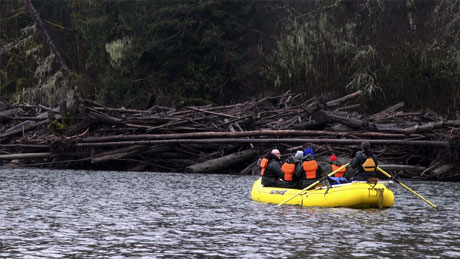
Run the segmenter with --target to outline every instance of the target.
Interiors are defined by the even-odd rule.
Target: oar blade
[[[419,194],[414,191],[410,188],[398,180],[395,179],[389,174],[379,167],[376,169],[385,175],[389,178],[392,179],[403,187],[410,192],[427,203],[431,206],[435,208],[437,208],[437,206]]]

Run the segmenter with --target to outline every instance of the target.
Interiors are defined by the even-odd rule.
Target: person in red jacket
[[[333,184],[347,183],[350,177],[350,172],[349,167],[343,167],[342,169],[342,164],[338,162],[337,156],[334,154],[332,154],[329,159],[329,163],[324,167],[325,172],[328,174],[340,168],[336,173],[328,178],[330,184],[335,185]]]

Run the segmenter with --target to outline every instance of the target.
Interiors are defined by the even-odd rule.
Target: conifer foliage
[[[313,1],[152,1],[136,0],[130,1],[58,0],[40,1],[24,0],[20,1],[0,1],[0,98],[19,101],[53,104],[69,95],[81,94],[111,105],[137,107],[154,104],[165,105],[222,104],[242,101],[249,96],[261,93],[277,93],[289,90],[304,94],[305,98],[325,94],[337,96],[358,90],[368,93],[363,102],[370,109],[384,107],[403,100],[407,107],[415,109],[429,107],[437,111],[451,114],[458,109],[460,74],[460,33],[460,1],[345,1],[341,0]],[[27,7],[28,3],[32,4],[50,38],[45,41]],[[61,63],[56,58],[56,52],[47,45],[50,39],[62,57]],[[59,63],[69,66],[65,72]]]

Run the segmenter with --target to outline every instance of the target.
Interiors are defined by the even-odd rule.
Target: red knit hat
[[[335,154],[332,154],[330,157],[330,162],[337,161],[337,158]]]

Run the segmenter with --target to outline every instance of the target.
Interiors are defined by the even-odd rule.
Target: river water
[[[438,206],[436,210],[394,182],[389,186],[395,194],[395,205],[391,209],[306,208],[257,203],[250,199],[251,185],[258,177],[248,176],[128,172],[21,169],[11,170],[2,169],[0,173],[0,258],[251,258],[304,258],[308,257],[335,258],[365,257],[388,258],[460,258],[460,203],[457,196],[460,191],[460,183],[403,181],[408,186]]]

